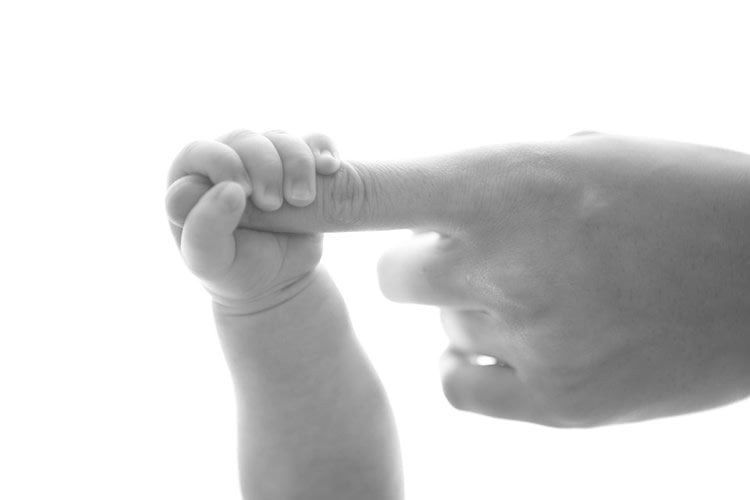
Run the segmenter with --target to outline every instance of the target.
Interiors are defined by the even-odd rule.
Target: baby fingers
[[[246,204],[245,193],[239,184],[232,182],[220,182],[204,194],[188,214],[182,230],[181,253],[188,268],[201,279],[209,280],[223,273],[233,264],[236,254],[236,246],[234,234]]]
[[[264,134],[273,144],[279,154],[283,167],[283,189],[285,201],[294,206],[301,207],[309,205],[316,197],[315,160],[314,154],[304,140],[296,136],[279,131],[271,131]]]
[[[339,168],[341,164],[339,154],[332,140],[327,136],[321,133],[313,133],[305,136],[304,139],[314,155],[316,162],[315,166],[317,173],[324,175],[329,175],[335,173]]]
[[[283,179],[282,163],[281,158],[273,143],[265,136],[246,129],[239,129],[218,138],[218,141],[233,149],[240,158],[249,177],[252,186],[251,201],[260,209],[266,211],[274,211],[281,207],[283,203],[282,183]]]
[[[245,195],[249,195],[252,190],[249,177],[241,159],[235,150],[225,144],[217,141],[198,140],[188,144],[176,157],[168,173],[167,186],[169,186],[182,177],[193,174],[200,175],[210,180],[213,185],[221,182],[230,180],[239,183],[245,191]]]

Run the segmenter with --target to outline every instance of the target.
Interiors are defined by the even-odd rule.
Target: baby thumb
[[[231,266],[235,259],[236,251],[234,232],[245,208],[246,201],[244,189],[237,182],[227,181],[215,185],[204,194],[187,215],[182,231],[181,244],[182,256],[189,269],[201,279],[209,279],[225,271]]]

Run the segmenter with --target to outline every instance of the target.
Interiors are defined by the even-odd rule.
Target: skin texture
[[[329,138],[318,134],[300,138],[278,131],[261,134],[238,130],[215,141],[198,141],[186,147],[176,158],[168,175],[167,210],[171,229],[187,267],[199,279],[211,297],[215,322],[234,384],[237,404],[238,444],[241,489],[245,498],[272,500],[400,499],[403,495],[401,460],[394,420],[385,392],[354,334],[344,302],[332,280],[320,265],[322,235],[274,233],[237,227],[244,210],[256,201],[256,210],[276,210],[282,196],[289,206],[305,207],[313,201],[316,175],[331,175],[341,166]],[[296,180],[309,188],[305,197],[295,189]]]
[[[452,346],[442,360],[443,387],[448,400],[457,408],[487,415],[559,427],[588,427],[656,418],[712,408],[748,396],[750,389],[750,156],[738,152],[687,143],[586,132],[555,141],[489,146],[424,158],[375,162],[342,161],[337,174],[317,179],[317,200],[303,208],[286,205],[271,213],[249,207],[243,214],[239,226],[285,232],[340,231],[411,228],[415,238],[384,255],[379,264],[381,287],[386,296],[397,301],[440,306],[444,326]],[[488,354],[501,362],[483,367],[467,361],[470,354]],[[173,213],[182,213],[190,198],[187,189],[174,195]]]

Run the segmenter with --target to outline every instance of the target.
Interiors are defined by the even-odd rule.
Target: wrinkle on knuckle
[[[505,155],[503,168],[493,183],[498,187],[501,198],[509,206],[519,208],[536,206],[542,203],[547,204],[551,200],[558,197],[562,187],[566,184],[561,159],[548,148],[542,146],[526,144],[519,144],[509,148]],[[494,187],[493,192],[498,190]]]
[[[555,245],[561,244],[560,238],[564,236],[577,215],[580,211],[581,201],[584,197],[584,189],[581,184],[567,176],[542,168],[533,167],[520,174],[512,186],[513,191],[508,200],[513,211],[518,214],[519,218],[527,224],[532,224],[529,228],[545,229],[546,232],[526,233],[528,237],[537,239],[539,243],[546,242]]]
[[[330,223],[353,225],[363,221],[367,215],[368,205],[370,197],[368,184],[361,172],[349,165],[344,163],[336,174],[332,177],[327,185],[328,187],[321,196],[321,207],[323,219]]]

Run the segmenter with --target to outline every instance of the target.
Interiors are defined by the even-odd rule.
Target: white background
[[[232,391],[214,331],[207,295],[182,264],[168,230],[163,207],[166,171],[175,155],[192,139],[211,138],[240,127],[261,131],[280,127],[298,135],[320,130],[335,139],[344,158],[380,159],[433,154],[486,143],[557,138],[584,129],[694,141],[750,152],[750,32],[742,2],[408,2],[292,2],[268,1],[3,2],[0,8],[0,144],[2,176],[2,313],[0,317],[0,499],[238,499]],[[388,303],[378,292],[375,264],[382,250],[409,236],[409,231],[328,235],[324,260],[347,299],[357,331],[387,387],[399,424],[407,481],[407,499],[512,499],[748,498],[747,451],[750,440],[750,405],[748,401],[705,413],[635,425],[589,430],[559,430],[474,416],[451,409],[442,397],[435,360],[445,344],[435,308]]]

